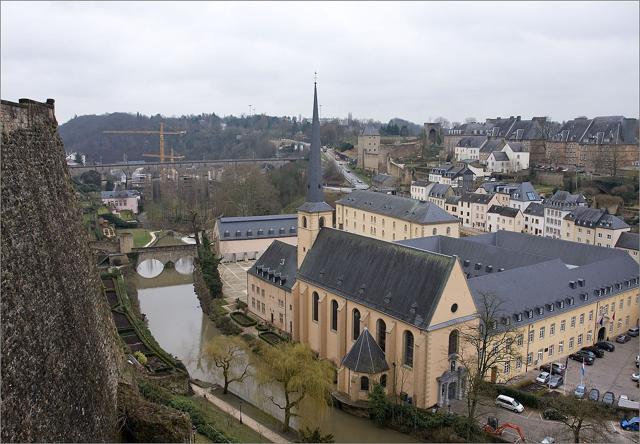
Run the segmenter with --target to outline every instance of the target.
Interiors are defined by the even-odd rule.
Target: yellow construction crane
[[[159,134],[159,154],[144,153],[143,156],[148,157],[158,157],[161,163],[164,163],[165,159],[176,160],[184,158],[184,156],[173,156],[173,148],[170,155],[165,155],[164,146],[164,139],[165,135],[182,135],[186,134],[186,131],[164,131],[164,127],[163,123],[160,123],[160,131],[142,130],[111,130],[103,131],[104,134],[127,134],[150,135],[154,135]]]

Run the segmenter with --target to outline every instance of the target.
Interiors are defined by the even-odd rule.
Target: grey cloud
[[[638,114],[638,2],[535,2],[279,3],[63,2],[49,3],[3,2],[1,18],[1,83],[3,99],[55,97],[58,119],[62,122],[77,114],[125,111],[172,115],[206,112],[241,114],[252,104],[258,112],[279,115],[309,115],[313,71],[319,71],[319,91],[323,116],[344,116],[351,111],[355,116],[386,120],[397,116],[420,122],[442,115],[457,121],[467,116],[546,115],[562,121],[579,115]]]

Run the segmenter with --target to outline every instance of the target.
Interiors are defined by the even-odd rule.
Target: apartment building
[[[500,205],[499,196],[496,194],[464,193],[461,197],[458,206],[458,216],[461,221],[463,226],[486,231],[487,223],[487,212],[492,205]]]
[[[495,232],[499,230],[503,230],[515,232],[524,232],[524,217],[521,211],[518,209],[510,207],[497,205],[492,205],[487,212],[487,227],[486,231],[491,232]]]
[[[599,209],[583,207],[578,207],[564,217],[561,238],[566,240],[611,248],[615,246],[621,234],[630,230],[630,226],[618,217],[610,214],[604,209]]]
[[[562,225],[565,216],[578,207],[587,207],[587,202],[584,196],[580,194],[572,194],[566,191],[557,191],[552,197],[544,201],[545,211],[545,237],[550,237],[560,239],[562,238]]]
[[[623,232],[619,237],[615,245],[616,248],[626,251],[636,262],[640,262],[639,248],[640,246],[640,235],[637,233]]]
[[[523,232],[533,235],[540,236],[544,236],[545,206],[540,203],[534,202],[529,204],[523,212],[524,218],[524,228]]]

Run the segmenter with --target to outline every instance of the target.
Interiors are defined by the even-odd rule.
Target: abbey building
[[[296,247],[275,240],[248,272],[248,307],[254,314],[314,349],[320,357],[331,360],[338,369],[336,393],[343,398],[366,401],[374,383],[380,383],[388,393],[420,407],[444,405],[465,395],[465,374],[458,361],[461,348],[459,332],[477,325],[478,307],[489,293],[501,302],[499,322],[517,327],[517,344],[523,355],[492,370],[490,378],[501,382],[540,365],[560,359],[586,345],[612,337],[638,324],[639,278],[637,263],[624,251],[501,230],[477,236],[458,238],[458,220],[436,207],[401,198],[368,192],[355,192],[337,202],[336,211],[323,201],[320,156],[320,128],[317,110],[317,93],[314,89],[313,126],[306,201],[298,210]]]

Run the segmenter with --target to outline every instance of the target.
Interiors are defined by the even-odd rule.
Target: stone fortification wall
[[[58,135],[53,100],[42,103],[21,99],[19,103],[2,101],[0,111],[2,139],[1,152],[1,287],[2,356],[1,365],[2,427],[0,437],[4,442],[56,442],[60,441],[81,442],[111,441],[115,438],[118,376],[120,363],[115,329],[81,222],[80,213],[65,162],[63,144]]]

